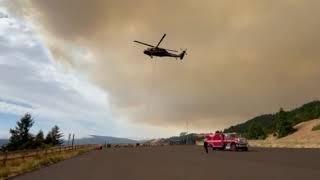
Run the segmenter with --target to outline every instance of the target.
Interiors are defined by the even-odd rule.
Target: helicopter
[[[145,54],[149,56],[151,57],[149,58],[153,58],[153,56],[162,57],[169,57],[180,58],[180,60],[184,60],[183,59],[186,54],[186,50],[183,50],[181,53],[177,54],[175,54],[179,52],[178,51],[169,49],[161,48],[159,46],[163,40],[166,36],[166,34],[164,34],[161,39],[156,46],[151,45],[143,42],[137,41],[133,41],[136,43],[142,44],[143,45],[151,47],[146,49],[142,52]],[[176,53],[171,53],[171,52],[175,52]]]

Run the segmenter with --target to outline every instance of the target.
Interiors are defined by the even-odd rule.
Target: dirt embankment
[[[303,122],[295,126],[296,132],[283,138],[278,139],[274,137],[271,135],[265,140],[251,140],[249,141],[249,145],[253,147],[278,147],[299,148],[320,148],[320,130],[314,131],[312,131],[312,128],[320,124],[320,119],[315,119],[317,120],[306,121],[308,122]]]

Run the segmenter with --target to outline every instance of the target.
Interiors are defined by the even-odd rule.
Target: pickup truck
[[[247,140],[236,133],[216,133],[212,134],[209,134],[205,135],[204,139],[204,143],[207,143],[208,147],[211,147],[214,151],[215,149],[228,150],[235,151],[242,150],[247,151],[248,149],[248,145]]]

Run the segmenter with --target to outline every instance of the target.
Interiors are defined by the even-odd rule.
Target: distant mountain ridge
[[[0,146],[7,144],[9,141],[8,139],[0,139]]]
[[[121,138],[109,136],[104,136],[92,135],[89,137],[77,139],[74,140],[74,143],[79,145],[82,144],[102,144],[106,143],[115,144],[135,144],[141,142],[139,141],[138,141],[126,138]],[[0,139],[0,147],[3,145],[7,144],[10,141],[7,139]],[[65,144],[67,144],[67,140],[65,140]],[[72,143],[70,142],[69,142],[70,144]]]
[[[278,113],[273,113],[275,114],[266,114],[259,116],[253,118],[245,122],[225,129],[224,132],[235,132],[240,133],[246,136],[250,128],[254,127],[252,126],[260,127],[263,129],[264,133],[269,134],[273,132],[274,124],[276,117]],[[288,111],[285,112],[288,120],[290,123],[292,127],[302,122],[320,118],[320,101],[312,101],[292,110]]]
[[[75,144],[102,144],[106,143],[113,144],[132,144],[139,143],[139,141],[134,140],[126,138],[121,138],[109,136],[102,136],[94,135],[90,135],[90,137],[83,138],[77,139],[75,139]]]

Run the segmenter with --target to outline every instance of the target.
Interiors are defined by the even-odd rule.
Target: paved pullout
[[[162,147],[134,148],[112,149],[97,151],[82,155],[30,173],[16,177],[15,180],[100,180],[104,179],[113,180],[124,180],[128,179],[133,180],[180,180],[230,180],[234,179],[249,180],[271,180],[318,179],[320,176],[320,149],[252,149],[248,152],[232,152],[216,151],[205,154],[203,148],[198,146],[164,146]]]

